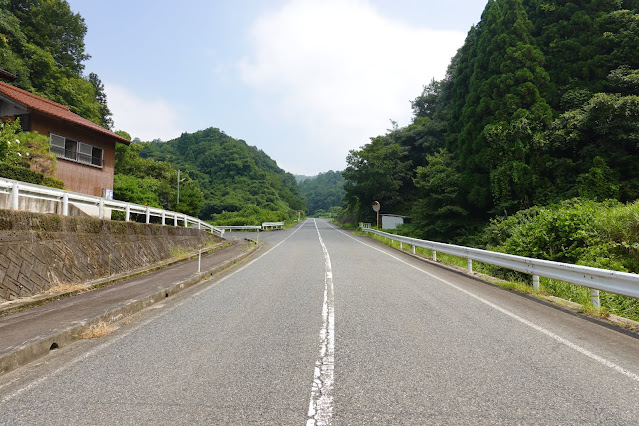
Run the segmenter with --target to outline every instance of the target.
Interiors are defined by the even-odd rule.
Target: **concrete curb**
[[[238,264],[259,249],[260,245],[256,244],[247,251],[208,270],[192,276],[160,291],[150,294],[139,299],[132,299],[115,305],[100,313],[81,321],[75,322],[46,334],[38,336],[0,355],[0,376],[45,356],[53,349],[60,348],[81,339],[81,335],[99,323],[111,324],[131,315],[141,311],[148,307],[199,283],[210,279],[214,276]]]

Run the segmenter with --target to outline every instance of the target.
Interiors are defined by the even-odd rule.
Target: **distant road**
[[[259,257],[218,281],[155,307],[110,335],[55,351],[47,360],[0,377],[0,424],[362,424],[639,424],[639,338],[394,251],[370,239],[351,235],[321,220],[310,219],[290,230],[259,233],[266,245]]]

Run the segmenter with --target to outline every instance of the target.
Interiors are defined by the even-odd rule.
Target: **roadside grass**
[[[111,333],[116,329],[112,326],[104,322],[100,322],[100,323],[93,325],[88,329],[83,332],[80,336],[83,339],[91,339],[103,337]]]
[[[192,248],[176,247],[172,247],[169,249],[172,258],[177,259],[182,259],[187,258],[193,255],[198,249]],[[201,249],[206,249],[220,245],[220,242],[212,241],[206,241],[204,245]]]
[[[182,259],[188,257],[193,254],[193,250],[191,249],[184,248],[180,247],[171,247],[170,250],[171,256],[176,259]]]
[[[44,292],[50,294],[52,293],[63,292],[80,292],[87,291],[88,287],[84,284],[59,284],[52,287]]]
[[[550,300],[549,295],[557,298],[566,300],[581,305],[579,311],[587,315],[602,318],[608,318],[613,315],[629,319],[635,321],[639,321],[639,300],[601,291],[600,296],[601,310],[596,310],[590,301],[590,292],[588,288],[546,278],[540,276],[540,288],[538,292],[533,289],[531,276],[478,262],[473,262],[473,272],[481,274],[490,282],[502,288],[527,294],[545,300]],[[467,266],[467,259],[437,252],[437,262],[457,267],[465,270]],[[356,231],[360,235],[364,235],[377,240],[393,248],[400,249],[400,243],[378,235]],[[415,254],[432,260],[432,250],[415,247]],[[412,246],[404,243],[403,250],[412,254]]]

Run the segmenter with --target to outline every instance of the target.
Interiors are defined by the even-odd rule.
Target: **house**
[[[397,215],[389,214],[381,214],[382,224],[382,229],[388,229],[390,230],[395,229],[402,224],[407,223],[410,218],[406,216]]]
[[[11,85],[0,80],[0,117],[3,121],[19,118],[23,131],[34,131],[50,137],[51,152],[58,158],[55,177],[63,181],[67,190],[100,197],[107,193],[112,193],[114,181],[115,149],[117,143],[131,144],[128,140],[70,111],[68,107],[51,101]]]

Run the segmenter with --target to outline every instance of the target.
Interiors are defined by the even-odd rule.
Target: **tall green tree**
[[[463,202],[461,194],[461,177],[457,169],[457,165],[450,154],[444,148],[427,157],[425,166],[417,168],[414,180],[420,199],[415,203],[413,211],[413,227],[419,230],[420,237],[442,241],[450,241],[459,236],[465,224],[468,220],[468,212],[461,206]]]
[[[0,66],[5,70],[17,76],[16,86],[67,106],[75,113],[107,128],[111,125],[111,113],[106,104],[106,96],[101,82],[95,73],[87,77],[83,76],[84,62],[90,57],[85,51],[84,39],[87,29],[84,19],[78,14],[72,12],[67,1],[63,0],[0,0]]]
[[[397,143],[380,136],[372,139],[370,143],[359,150],[351,150],[347,157],[347,166],[343,173],[346,182],[344,186],[346,192],[345,201],[347,205],[356,216],[358,220],[363,220],[369,217],[367,208],[374,201],[380,202],[385,212],[401,213],[407,211],[410,207],[403,202],[405,201],[401,196],[401,188],[404,181],[410,179],[412,163],[406,157],[406,151]]]
[[[481,211],[514,211],[529,204],[534,194],[528,177],[532,172],[531,162],[542,147],[538,136],[549,123],[552,117],[552,112],[543,95],[548,86],[549,78],[544,68],[544,58],[542,53],[535,45],[531,35],[532,27],[520,0],[493,0],[488,3],[479,26],[471,60],[473,71],[468,80],[469,88],[460,114],[461,128],[458,138],[453,146],[460,161],[464,185],[468,190],[467,200],[470,206]],[[462,82],[468,77],[460,76]]]

